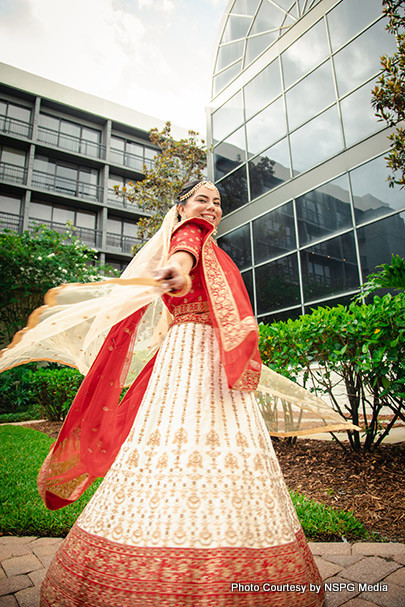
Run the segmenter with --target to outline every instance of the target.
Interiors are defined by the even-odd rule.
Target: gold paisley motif
[[[239,466],[237,458],[231,453],[228,453],[225,457],[224,464],[226,468],[230,468],[231,470],[235,470],[240,467]]]
[[[127,461],[130,466],[137,467],[139,459],[139,454],[137,450],[135,449],[128,457]]]
[[[248,448],[249,446],[249,444],[245,436],[242,432],[238,431],[236,435],[236,445],[242,448]]]
[[[158,469],[165,468],[168,466],[168,457],[167,453],[163,453],[159,458],[156,465]]]
[[[194,450],[190,455],[188,459],[187,466],[193,467],[195,468],[199,467],[203,467],[203,459],[201,455],[198,451]]]
[[[212,448],[218,447],[220,444],[219,436],[217,432],[213,430],[212,430],[207,434],[206,439],[206,444],[210,446]]]
[[[158,429],[157,429],[151,433],[146,443],[148,445],[155,446],[159,446],[161,438],[160,437],[160,433]]]
[[[186,430],[182,427],[176,431],[174,435],[173,442],[173,443],[178,445],[180,446],[186,443],[188,439],[188,435]]]

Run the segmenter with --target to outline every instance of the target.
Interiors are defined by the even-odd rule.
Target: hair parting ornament
[[[216,190],[219,198],[220,196],[219,192],[216,186],[210,181],[200,181],[185,194],[179,197],[178,200],[181,202],[193,195],[196,190],[203,186],[211,190]]]

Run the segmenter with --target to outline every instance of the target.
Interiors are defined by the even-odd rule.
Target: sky
[[[205,108],[209,103],[214,54],[220,23],[229,0],[0,0],[0,61],[68,86],[109,100],[188,129],[197,130],[204,138],[206,127]]]

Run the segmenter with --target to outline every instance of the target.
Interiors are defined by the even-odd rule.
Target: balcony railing
[[[151,159],[147,159],[142,156],[124,152],[115,148],[111,148],[110,153],[110,159],[113,163],[130,168],[134,169],[138,172],[143,173],[144,171],[144,164],[147,168],[149,170],[153,167],[154,161]]]
[[[18,232],[22,232],[23,222],[23,215],[15,215],[10,213],[4,212],[0,212],[0,231],[7,229],[13,230]]]
[[[119,195],[116,194],[114,189],[110,188],[108,188],[107,197],[107,202],[109,206],[115,206],[119,208],[136,208],[132,204],[128,202],[125,196]]]
[[[32,127],[31,123],[2,115],[0,115],[0,132],[8,134],[17,135],[29,138],[33,137],[32,136]]]
[[[47,144],[61,148],[66,150],[84,155],[102,159],[105,159],[105,146],[99,143],[65,134],[58,131],[41,126],[38,126],[38,140]]]
[[[117,208],[129,210],[135,213],[145,216],[150,216],[151,212],[138,207],[133,203],[129,202],[124,196],[117,196],[112,188],[108,188],[107,201],[108,206],[113,206]]]
[[[69,196],[96,201],[102,201],[103,193],[103,188],[100,186],[80,181],[76,181],[66,178],[34,170],[32,177],[32,185],[36,187],[50,191],[54,191]]]
[[[71,231],[76,236],[84,243],[92,246],[100,248],[102,243],[102,232],[99,230],[84,228],[77,226],[68,226],[62,223],[34,218],[30,218],[30,224],[42,224],[62,234],[67,231]]]
[[[137,244],[144,244],[144,240],[120,234],[116,234],[107,232],[106,237],[106,242],[107,248],[114,249],[118,249],[122,252],[127,253],[132,253],[132,247]]]
[[[6,181],[11,183],[20,184],[26,184],[27,178],[27,169],[23,167],[16,165],[4,162],[0,162],[0,181]]]

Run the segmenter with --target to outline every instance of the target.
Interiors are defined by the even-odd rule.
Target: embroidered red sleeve
[[[195,260],[193,268],[198,264],[203,238],[203,236],[201,228],[195,225],[189,223],[181,227],[181,226],[176,230],[172,236],[169,251],[169,256],[178,251],[186,251],[192,254]]]

